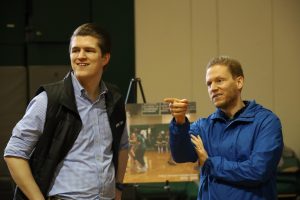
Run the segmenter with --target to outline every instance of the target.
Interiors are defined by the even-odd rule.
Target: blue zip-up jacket
[[[280,159],[283,147],[282,128],[279,118],[275,114],[253,101],[245,102],[247,106],[240,114],[230,121],[221,110],[217,109],[218,110],[207,118],[202,118],[191,124],[187,119],[185,124],[177,125],[174,119],[170,122],[170,144],[172,156],[176,162],[195,162],[198,158],[194,146],[191,141],[190,134],[196,135],[200,135],[209,157],[204,164],[201,170],[199,189],[198,196],[198,200],[219,200],[223,199],[234,200],[272,200],[277,199],[276,184],[276,173],[277,165]]]

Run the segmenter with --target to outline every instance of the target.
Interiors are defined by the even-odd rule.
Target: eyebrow
[[[96,50],[96,48],[94,47],[81,47],[75,46],[70,49],[82,49],[80,48],[87,50],[85,49],[92,50]]]

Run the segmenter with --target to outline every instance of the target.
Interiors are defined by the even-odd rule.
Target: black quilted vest
[[[69,73],[65,79],[61,81],[43,86],[38,89],[37,94],[46,91],[48,98],[47,113],[44,127],[44,131],[39,140],[29,161],[33,176],[44,196],[46,198],[53,176],[57,166],[64,158],[72,147],[82,127],[82,123],[77,109],[72,82],[71,74]],[[120,94],[115,86],[106,83],[108,90],[105,98],[107,111],[109,118],[109,122],[113,137],[113,143],[112,147],[113,155],[113,161],[116,173],[118,166],[118,153],[121,137],[125,128],[126,116],[124,102]],[[15,193],[14,200],[28,200],[17,186]]]

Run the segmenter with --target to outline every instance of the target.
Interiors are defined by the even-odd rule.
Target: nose
[[[210,90],[213,91],[217,89],[217,84],[213,82],[212,82],[210,86]]]
[[[79,55],[78,53],[78,58],[86,58],[86,55],[84,50],[80,50]]]

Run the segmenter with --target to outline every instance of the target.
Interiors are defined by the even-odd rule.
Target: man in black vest
[[[120,200],[123,187],[123,180],[128,158],[128,136],[126,128],[126,118],[124,102],[117,88],[102,81],[102,74],[110,59],[110,38],[104,30],[94,24],[88,23],[80,26],[74,31],[70,41],[70,57],[72,69],[62,81],[40,87],[35,97],[30,103],[23,118],[19,121],[13,130],[12,136],[5,149],[4,156],[11,174],[17,186],[14,199],[47,200],[63,199],[102,200],[113,199]]]

